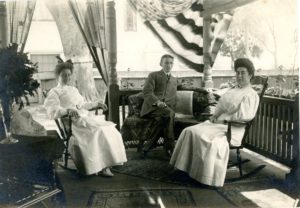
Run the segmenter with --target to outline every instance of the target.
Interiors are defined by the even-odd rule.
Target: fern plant
[[[37,63],[32,63],[29,59],[27,53],[17,52],[18,45],[14,43],[9,45],[9,46],[5,48],[0,50],[0,91],[1,97],[6,96],[9,98],[10,103],[15,102],[19,105],[19,109],[22,109],[24,106],[24,104],[29,105],[29,101],[28,96],[33,96],[39,86],[38,81],[33,78],[33,74],[38,71],[38,67]]]

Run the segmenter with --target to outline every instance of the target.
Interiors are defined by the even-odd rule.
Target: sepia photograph
[[[0,207],[7,208],[45,207],[54,208],[148,208],[232,207],[293,208],[300,207],[299,75],[299,0],[56,0],[0,0]]]

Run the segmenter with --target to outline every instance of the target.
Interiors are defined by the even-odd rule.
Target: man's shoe
[[[173,153],[173,149],[171,148],[166,148],[165,151],[166,155],[171,158],[171,157]]]
[[[143,150],[142,149],[140,156],[141,159],[145,159],[147,156],[147,151]]]
[[[168,144],[165,144],[164,149],[167,156],[170,157],[172,156],[174,148],[174,145],[170,143],[166,143]]]

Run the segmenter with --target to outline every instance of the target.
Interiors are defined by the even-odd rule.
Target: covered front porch
[[[293,97],[283,97],[282,90],[278,97],[268,96],[264,97],[250,134],[245,143],[245,147],[242,152],[242,157],[251,160],[244,165],[246,172],[259,165],[266,165],[263,169],[255,175],[243,180],[226,182],[224,187],[216,188],[208,187],[193,180],[182,172],[174,170],[169,164],[169,160],[164,154],[162,147],[158,147],[151,151],[146,159],[141,159],[136,148],[136,141],[125,141],[126,151],[128,161],[122,168],[118,167],[113,168],[114,178],[106,178],[98,175],[84,176],[78,174],[70,158],[70,168],[66,169],[58,164],[63,164],[63,160],[59,159],[55,167],[58,187],[63,191],[54,200],[49,198],[43,201],[51,207],[145,207],[299,207],[299,171],[300,159],[299,128],[299,104],[298,95],[293,94]],[[107,91],[106,102],[109,107],[108,119],[117,124],[117,129],[121,129],[125,119],[128,115],[128,96],[140,92],[148,72],[134,72],[129,69],[121,71],[117,70],[117,43],[115,1],[110,1],[105,5],[107,16],[108,27],[103,31],[103,22],[95,28],[100,30],[94,31],[96,35],[86,34],[82,31],[86,25],[81,22],[82,11],[76,10],[74,1],[70,1],[70,7],[76,20],[74,26],[79,27],[78,32],[73,38],[62,36],[63,41],[65,57],[74,59],[75,67],[78,67],[76,84],[80,91],[88,99],[103,98]],[[253,0],[233,1],[203,1],[203,13],[202,38],[196,58],[196,62],[192,62],[176,50],[176,46],[168,46],[178,59],[186,60],[185,64],[192,66],[193,71],[175,71],[176,76],[181,84],[193,88],[216,88],[222,83],[231,81],[234,76],[233,71],[220,70],[212,71],[214,62],[225,37],[222,28],[228,31],[227,18],[216,19],[224,24],[212,35],[214,26],[213,15],[220,13],[226,17],[228,11],[251,2]],[[57,136],[55,123],[47,118],[42,105],[44,98],[42,92],[51,89],[55,84],[54,71],[42,71],[36,76],[42,86],[36,99],[32,98],[33,104],[27,108],[33,119],[44,126],[48,134]],[[55,14],[54,18],[63,34],[73,26],[65,26],[59,17],[60,12],[55,2],[47,1],[48,7]],[[258,70],[258,75],[268,75],[272,87],[277,88],[278,71],[274,70]],[[78,48],[85,44],[85,52],[91,53],[91,57],[87,57],[66,44],[70,39],[73,44],[78,43]],[[280,75],[285,77],[287,81],[282,85],[289,85],[298,76],[298,72],[291,74],[282,70]],[[54,63],[43,62],[42,55],[31,53],[32,58],[40,62],[52,70]],[[227,170],[228,179],[239,174],[238,169],[233,167]],[[19,45],[21,50],[25,49],[26,37]],[[87,15],[86,22],[93,20],[92,15]],[[78,34],[85,36],[84,40],[78,41]],[[1,47],[5,46],[7,41],[4,37]],[[106,46],[99,37],[105,37]],[[12,169],[7,171],[13,173],[15,166],[11,165]],[[0,4],[0,10],[4,8],[4,4]],[[57,52],[51,54],[53,59]],[[163,43],[166,49],[168,43]],[[95,3],[104,1],[90,1]],[[235,159],[233,153],[230,158]],[[1,38],[7,35],[0,34]],[[105,36],[104,31],[110,35]],[[0,29],[9,30],[4,27]]]

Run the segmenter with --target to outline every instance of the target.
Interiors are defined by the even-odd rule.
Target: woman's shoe
[[[99,173],[103,176],[110,177],[112,177],[115,175],[111,172],[110,168],[106,168],[104,169]]]

